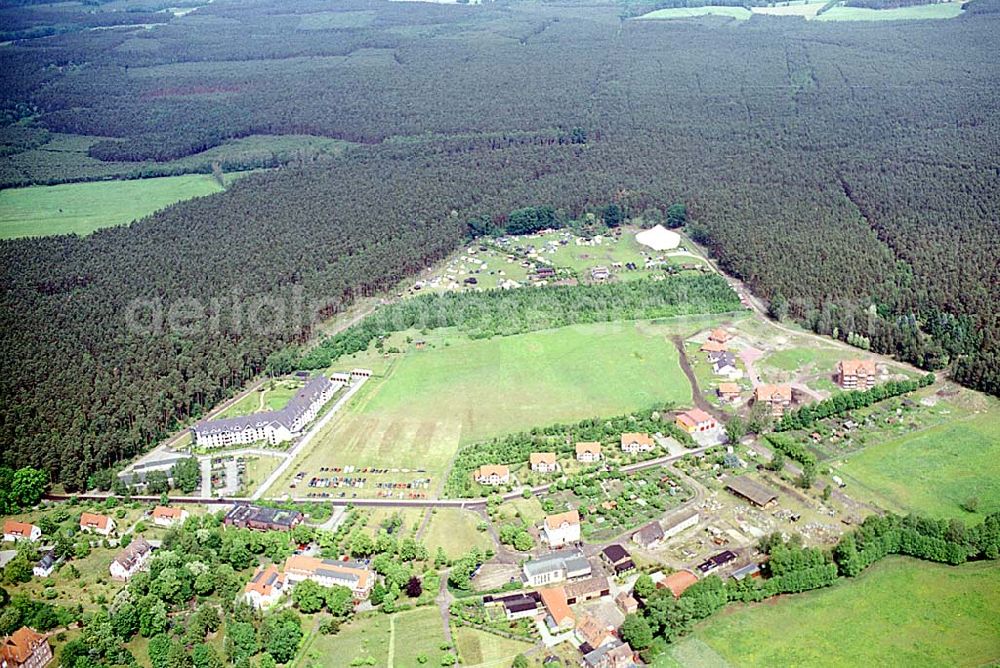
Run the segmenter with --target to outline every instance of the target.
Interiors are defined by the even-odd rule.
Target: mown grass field
[[[315,633],[307,639],[298,659],[293,665],[299,668],[325,668],[332,665],[342,666],[359,665],[411,667],[421,665],[438,666],[447,651],[440,648],[445,644],[442,621],[438,609],[434,606],[401,612],[390,616],[378,613],[361,616],[344,625],[336,635],[326,635]],[[422,664],[419,657],[426,657],[426,661]]]
[[[463,666],[483,668],[497,668],[509,666],[515,657],[531,648],[528,643],[505,638],[486,632],[466,627],[452,628],[461,661]]]
[[[849,484],[851,495],[866,496],[900,512],[915,511],[942,518],[959,517],[972,522],[988,513],[1000,510],[1000,404],[990,399],[988,411],[963,414],[957,406],[955,417],[935,426],[869,446],[857,454],[849,457],[839,469]],[[962,509],[961,504],[973,495],[979,502],[978,513],[972,514]]]
[[[816,20],[825,21],[873,21],[906,20],[949,19],[959,16],[963,10],[960,2],[944,2],[946,3],[931,4],[880,10],[866,8],[838,6],[816,16]]]
[[[703,7],[677,8],[665,8],[652,11],[637,18],[641,20],[662,20],[692,18],[710,15],[722,16],[740,20],[748,20],[751,15],[750,11],[742,7],[705,6]]]
[[[679,319],[679,323],[620,322],[582,325],[485,340],[472,340],[452,330],[434,330],[426,336],[427,348],[400,353],[383,378],[373,378],[344,411],[318,436],[270,493],[283,493],[292,475],[301,470],[315,476],[321,466],[345,466],[425,469],[436,487],[461,444],[535,426],[605,415],[614,415],[668,401],[683,405],[691,403],[691,389],[679,365],[677,351],[666,336],[674,327],[688,326],[688,320]]]
[[[485,550],[493,546],[488,533],[478,531],[477,526],[483,521],[481,517],[472,511],[450,508],[439,508],[432,514],[426,530],[423,536],[423,542],[434,556],[439,545],[449,558],[457,558],[475,547]]]
[[[288,380],[281,380],[274,383],[273,387],[266,385],[259,390],[249,394],[222,413],[219,417],[224,418],[249,415],[258,412],[279,410],[285,407],[298,390],[302,387],[302,383]]]
[[[126,224],[179,201],[212,194],[221,191],[222,187],[209,175],[185,175],[123,181],[107,181],[21,188],[0,191],[0,238],[11,238],[65,234],[87,235],[98,229]]]
[[[732,607],[701,624],[691,636],[672,647],[668,654],[653,664],[658,668],[683,666],[982,666],[1000,659],[1000,565],[996,562],[973,563],[955,567],[893,556],[877,564],[857,578],[841,581],[832,588],[790,596],[755,605]]]

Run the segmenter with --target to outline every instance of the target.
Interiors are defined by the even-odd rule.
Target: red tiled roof
[[[46,637],[27,627],[22,627],[8,637],[4,639],[0,655],[7,664],[18,665],[25,663],[31,656],[37,647],[46,641]]]

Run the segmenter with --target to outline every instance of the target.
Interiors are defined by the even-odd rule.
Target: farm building
[[[498,486],[503,484],[507,484],[510,480],[510,475],[509,468],[504,465],[483,465],[472,474],[477,483],[490,486]]]
[[[594,463],[600,461],[602,456],[602,447],[600,443],[596,442],[578,442],[575,447],[576,457],[577,461],[584,463]]]
[[[837,382],[843,389],[852,390],[856,389],[861,390],[869,389],[875,385],[878,373],[877,365],[874,360],[865,360],[856,359],[852,360],[841,360],[837,366]]]
[[[772,415],[779,417],[783,415],[785,409],[791,404],[792,396],[792,391],[790,385],[775,385],[763,384],[756,387],[754,393],[755,401],[767,403],[770,407]]]
[[[529,454],[529,463],[532,471],[544,473],[551,473],[558,471],[558,466],[555,452],[534,452]]]
[[[576,581],[568,584],[563,587],[568,604],[574,604],[584,602],[610,595],[610,584],[607,578],[598,576]]]
[[[646,433],[623,433],[621,436],[621,448],[623,452],[631,454],[652,451],[654,448],[654,440]]]
[[[632,541],[641,547],[648,549],[656,548],[664,538],[664,532],[659,522],[653,521],[632,534]]]
[[[546,611],[546,623],[552,630],[563,630],[572,629],[575,624],[575,618],[567,600],[565,592],[561,586],[542,590],[539,592]]]
[[[777,493],[757,482],[745,476],[737,476],[728,478],[725,486],[727,490],[749,501],[755,505],[762,508],[766,508],[770,507],[776,503],[778,497]]]
[[[689,434],[700,432],[710,431],[718,427],[717,421],[708,413],[698,408],[695,408],[678,415],[675,420],[675,424]]]
[[[664,538],[669,538],[674,536],[689,528],[697,525],[700,519],[698,511],[692,508],[690,508],[674,514],[667,518],[663,524],[663,530]]]

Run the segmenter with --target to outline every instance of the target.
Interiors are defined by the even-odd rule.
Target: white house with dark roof
[[[119,580],[127,580],[140,571],[144,569],[153,551],[153,547],[142,536],[138,536],[123,550],[113,560],[109,568],[112,578]]]
[[[256,413],[251,415],[202,422],[191,428],[196,445],[204,447],[225,447],[233,445],[265,442],[274,445],[290,440],[299,435],[307,424],[314,419],[342,384],[333,382],[325,376],[318,376],[301,388],[282,410]]]

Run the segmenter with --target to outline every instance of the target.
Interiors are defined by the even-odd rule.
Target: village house
[[[571,582],[563,586],[563,590],[565,594],[567,602],[572,605],[604,597],[610,595],[611,588],[610,583],[607,577],[597,576]]]
[[[687,588],[694,584],[698,581],[698,577],[690,571],[682,570],[671,574],[658,583],[656,587],[668,589],[672,592],[675,598],[679,598]]]
[[[698,349],[702,352],[709,353],[720,353],[728,350],[727,344],[709,340],[708,340]]]
[[[289,531],[302,522],[304,516],[300,511],[261,507],[248,504],[236,504],[226,514],[223,521],[226,526],[235,526],[239,528],[248,528],[260,531]]]
[[[290,440],[300,434],[306,425],[316,417],[321,409],[341,386],[325,376],[317,376],[300,389],[282,410],[260,412],[249,415],[201,422],[190,429],[195,442],[199,447],[225,447],[238,444],[248,444],[263,442],[274,445]],[[366,370],[354,370],[351,375],[360,372]]]
[[[36,577],[47,577],[51,575],[60,560],[56,558],[54,550],[48,550],[43,554],[39,560],[33,567],[33,575]]]
[[[519,619],[535,617],[539,614],[541,603],[541,595],[535,591],[521,592],[504,596],[485,595],[483,599],[484,604],[488,606],[502,606],[507,620],[512,621]]]
[[[159,526],[169,527],[175,524],[181,524],[188,518],[188,513],[185,509],[163,506],[158,506],[153,509],[152,515],[154,523]]]
[[[340,561],[300,555],[293,555],[286,560],[283,571],[290,587],[307,579],[328,588],[337,585],[346,587],[351,590],[355,601],[362,601],[368,598],[376,578],[375,573],[363,564],[353,561]]]
[[[572,629],[575,625],[575,618],[566,598],[565,592],[562,587],[541,589],[539,593],[546,612],[545,622],[549,629],[555,632]]]
[[[714,374],[731,378],[737,378],[742,375],[737,366],[736,358],[732,353],[724,352],[716,355],[711,361]]]
[[[646,525],[633,533],[631,537],[632,541],[641,547],[647,549],[654,549],[664,540],[664,533],[660,523],[655,521]]]
[[[79,524],[80,531],[97,533],[101,535],[107,536],[115,531],[115,523],[113,519],[107,516],[87,512],[83,512],[81,516]]]
[[[690,508],[676,513],[668,517],[663,524],[663,529],[664,539],[670,538],[689,528],[696,526],[700,519],[698,511],[692,508]]]
[[[534,452],[529,455],[530,467],[532,471],[543,473],[550,473],[558,471],[558,464],[556,458],[556,453],[552,452]]]
[[[118,580],[128,580],[134,575],[145,568],[153,550],[149,542],[143,536],[138,536],[124,549],[120,552],[111,563],[109,568],[112,578]]]
[[[629,644],[618,640],[598,648],[584,655],[582,664],[588,668],[631,668],[636,665],[633,659],[633,651]]]
[[[719,384],[717,392],[720,399],[729,402],[736,402],[740,397],[741,393],[740,386],[734,382],[724,382]]]
[[[727,480],[725,486],[728,491],[749,501],[760,508],[771,508],[776,502],[778,497],[777,493],[763,485],[745,476],[730,476]]]
[[[30,542],[37,542],[41,537],[42,533],[40,528],[32,524],[13,520],[8,520],[4,522],[3,531],[3,540],[7,542],[16,542],[22,540],[26,540]]]
[[[584,463],[595,463],[601,460],[602,454],[602,447],[600,443],[596,442],[578,442],[575,447],[577,461]]]
[[[574,549],[550,553],[532,560],[525,562],[522,568],[528,586],[540,586],[577,578],[587,577],[591,575],[592,567],[581,551]]]
[[[284,574],[280,573],[276,566],[270,565],[264,567],[259,567],[244,589],[244,598],[247,603],[256,609],[261,610],[270,607],[280,599],[286,589],[287,580]]]
[[[856,359],[852,360],[842,360],[838,363],[836,372],[837,382],[843,389],[852,390],[866,390],[872,388],[876,383],[878,372],[877,366],[874,360],[867,360]]]
[[[3,643],[0,649],[0,664],[4,668],[41,668],[49,663],[53,657],[52,651],[45,636],[28,627],[21,627],[9,636],[3,639]]]
[[[615,603],[624,615],[633,614],[638,612],[638,601],[626,591],[621,591],[615,598]]]
[[[578,542],[581,536],[581,526],[579,513],[576,509],[566,512],[547,516],[544,520],[542,529],[547,543],[554,548]]]
[[[631,557],[630,553],[620,544],[613,544],[604,548],[601,553],[602,560],[612,568],[616,576],[618,576],[635,569],[636,566]]]
[[[615,642],[617,638],[614,634],[614,629],[606,623],[589,614],[583,614],[578,621],[575,630],[575,634],[580,645],[580,651],[587,654],[596,649]]]
[[[722,328],[716,328],[709,335],[708,340],[719,343],[724,344],[728,343],[732,337],[729,332]]]
[[[769,405],[772,415],[776,417],[782,416],[786,408],[790,406],[792,398],[792,391],[790,385],[777,385],[763,384],[756,387],[754,392],[755,402],[763,402]]]
[[[675,420],[676,425],[689,434],[714,430],[718,427],[717,421],[708,413],[698,408],[695,408],[678,415]]]
[[[484,465],[474,471],[473,476],[476,482],[483,485],[492,486],[497,486],[509,483],[510,479],[510,475],[509,468],[504,465]]]
[[[646,433],[623,433],[621,436],[621,448],[623,452],[630,454],[636,454],[642,452],[648,452],[654,450],[654,440]]]

